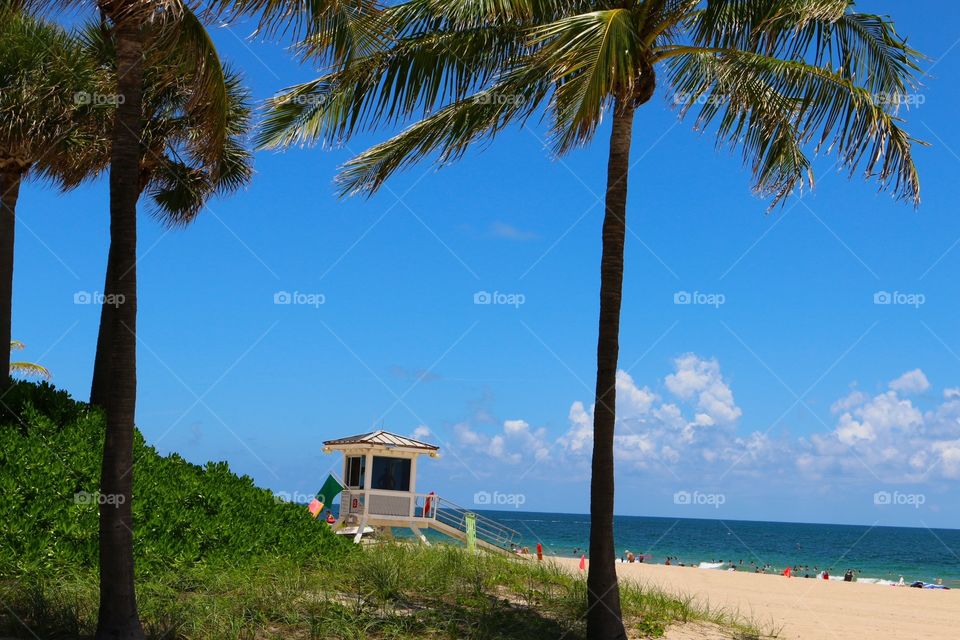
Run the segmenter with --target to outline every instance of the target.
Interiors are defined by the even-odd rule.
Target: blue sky
[[[494,144],[439,172],[424,164],[397,176],[372,200],[337,200],[331,182],[338,165],[383,135],[360,136],[346,149],[301,149],[257,155],[255,182],[235,197],[213,202],[191,229],[167,232],[144,212],[140,229],[140,344],[138,424],[152,444],[197,462],[220,458],[275,491],[312,493],[339,461],[321,452],[323,440],[381,427],[441,444],[443,458],[422,465],[419,486],[470,506],[477,491],[522,494],[526,510],[584,512],[588,509],[589,419],[594,375],[601,217],[608,129],[590,147],[555,160],[544,150],[544,126],[506,131]],[[735,153],[714,150],[713,140],[677,118],[663,89],[636,115],[622,329],[617,513],[960,527],[954,497],[960,475],[960,326],[956,323],[960,234],[954,203],[960,148],[955,109],[960,52],[959,8],[945,3],[862,2],[861,9],[891,13],[913,46],[930,56],[921,104],[904,114],[914,135],[933,144],[916,152],[924,187],[919,211],[877,192],[876,185],[835,171],[830,156],[817,160],[817,189],[767,215]],[[108,236],[105,179],[63,196],[34,183],[24,186],[19,204],[13,334],[28,345],[25,355],[51,368],[56,385],[87,398],[100,308],[75,302],[76,293],[102,291]],[[292,63],[282,48],[244,41],[248,25],[215,31],[223,56],[243,72],[258,99],[315,73]],[[297,293],[324,304],[274,304],[277,292]],[[495,292],[519,305],[473,303],[477,292]],[[678,504],[683,493],[717,499]],[[877,292],[890,292],[893,304],[874,304]],[[685,291],[695,301],[723,304],[675,304]],[[876,493],[891,495],[892,505],[875,505]]]

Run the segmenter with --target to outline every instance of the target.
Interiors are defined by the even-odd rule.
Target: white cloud
[[[647,387],[638,387],[630,374],[622,370],[618,370],[616,376],[617,410],[618,415],[630,415],[647,414],[658,397]]]
[[[622,370],[617,372],[617,422],[615,439],[615,453],[619,461],[638,469],[663,468],[663,464],[676,464],[684,460],[701,460],[711,457],[713,450],[721,447],[720,441],[733,437],[732,423],[743,413],[734,401],[731,389],[723,378],[717,361],[704,359],[694,354],[687,354],[674,360],[674,371],[663,381],[667,389],[679,402],[663,402],[659,395]],[[568,460],[581,464],[587,462],[592,445],[593,409],[587,410],[582,401],[574,401],[569,410],[569,430],[557,441]]]
[[[836,401],[831,407],[831,411],[834,413],[839,413],[848,411],[853,408],[864,403],[868,398],[867,394],[857,390],[856,390]]]
[[[840,420],[840,423],[836,430],[836,434],[839,440],[845,444],[851,445],[856,443],[859,440],[872,441],[876,439],[876,435],[873,428],[869,423],[865,424],[854,419],[850,413],[844,413]]]
[[[890,383],[890,389],[871,398],[863,394],[849,395],[833,405],[848,409],[840,416],[833,432],[811,436],[809,443],[800,440],[797,447],[808,449],[797,460],[797,468],[804,472],[820,475],[831,471],[836,474],[883,478],[888,481],[921,482],[936,476],[960,479],[960,398],[949,389],[944,392],[945,402],[924,413],[911,399],[900,396],[929,390],[929,382],[920,370],[916,368]]]
[[[420,425],[414,429],[410,437],[418,440],[423,441],[431,436],[431,430],[425,425]]]
[[[742,431],[738,426],[744,411],[735,403],[733,390],[716,359],[706,359],[691,353],[675,358],[672,372],[662,378],[662,389],[652,388],[624,371],[617,371],[617,421],[614,441],[619,473],[655,473],[665,477],[691,477],[691,482],[728,477],[765,478],[798,476],[819,481],[826,487],[845,478],[899,482],[922,482],[936,478],[960,480],[960,387],[945,389],[941,401],[911,396],[931,388],[921,369],[910,371],[889,383],[889,388],[874,395],[851,389],[830,405],[836,422],[823,431],[800,437],[781,432],[774,436],[764,432],[766,424]],[[506,465],[536,468],[536,461],[550,461],[538,469],[548,475],[561,468],[568,477],[582,478],[589,470],[593,441],[593,407],[579,399],[569,405],[566,428],[558,437],[519,418],[478,426],[464,423],[454,426],[456,446],[464,452],[484,459],[490,474],[497,470],[489,463],[494,460]],[[934,402],[932,406],[920,407],[918,401]]]
[[[918,368],[903,374],[895,380],[889,383],[889,388],[894,391],[907,394],[916,393],[921,393],[929,389],[930,384],[924,373]]]
[[[532,462],[548,459],[550,446],[548,442],[546,429],[542,428],[533,430],[525,420],[505,420],[500,432],[490,434],[473,430],[468,423],[456,424],[454,428],[458,448],[482,457],[492,458],[513,465],[519,464],[529,457]]]
[[[665,378],[664,382],[669,391],[679,398],[685,400],[696,399],[696,406],[716,423],[727,424],[734,422],[742,415],[742,411],[735,403],[732,391],[721,375],[719,363],[715,358],[703,359],[695,354],[689,353],[674,360],[676,371]]]
[[[496,221],[491,224],[490,233],[496,237],[520,241],[533,240],[539,237],[535,232],[520,229],[513,225],[500,221]]]

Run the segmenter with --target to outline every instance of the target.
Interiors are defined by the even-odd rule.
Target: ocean
[[[668,556],[677,558],[672,562],[696,565],[700,562],[729,561],[752,571],[754,565],[770,565],[777,569],[798,565],[827,570],[834,576],[853,568],[861,577],[897,580],[902,575],[908,583],[917,580],[932,582],[939,578],[948,586],[960,588],[960,530],[844,525],[617,516],[614,523],[616,548],[619,556],[629,551],[653,555],[651,562],[662,564]],[[537,542],[543,544],[544,554],[573,557],[586,552],[589,542],[589,517],[585,515],[483,510],[479,513],[519,532],[519,545],[534,551]]]

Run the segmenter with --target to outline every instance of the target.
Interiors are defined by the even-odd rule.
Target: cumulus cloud
[[[839,413],[848,411],[863,403],[868,399],[868,395],[858,390],[855,390],[833,403],[830,410],[834,413]]]
[[[960,395],[948,388],[943,392],[944,402],[925,412],[906,396],[930,389],[930,382],[919,368],[905,373],[888,384],[889,390],[871,397],[857,391],[834,404],[843,411],[833,431],[812,436],[808,441],[800,441],[799,448],[806,447],[798,465],[802,470],[819,474],[829,471],[852,474],[860,474],[905,482],[922,481],[935,476],[950,478],[960,477]]]
[[[941,401],[918,395],[932,387],[921,369],[909,370],[888,384],[887,389],[872,395],[855,389],[839,396],[830,407],[836,421],[824,430],[802,436],[768,433],[765,425],[742,425],[743,410],[736,404],[732,387],[716,359],[686,353],[673,361],[673,371],[648,385],[623,370],[617,373],[617,421],[614,442],[618,470],[622,473],[643,473],[722,480],[729,475],[748,478],[799,477],[832,482],[844,478],[920,483],[935,478],[960,480],[960,387],[944,389]],[[551,473],[558,468],[578,477],[588,472],[592,450],[594,406],[575,398],[568,407],[565,428],[558,434],[519,418],[478,425],[464,423],[454,426],[454,444],[462,453],[525,470],[539,466]]]
[[[622,370],[617,372],[617,426],[614,438],[616,459],[631,468],[650,469],[676,464],[684,460],[696,462],[715,456],[734,438],[733,424],[743,413],[735,402],[731,388],[722,375],[719,364],[715,359],[705,359],[693,354],[685,354],[674,361],[674,371],[663,380],[664,386],[673,399],[665,400],[648,386],[639,384],[630,374]],[[568,414],[569,430],[556,441],[567,462],[574,464],[588,462],[593,440],[593,406],[588,410],[583,401],[577,400],[572,403]]]
[[[420,425],[415,428],[411,434],[410,437],[417,440],[423,441],[431,436],[431,430],[425,425]]]
[[[711,420],[709,424],[720,423],[730,424],[742,415],[741,409],[735,404],[732,391],[721,375],[719,363],[715,358],[705,359],[689,352],[674,361],[676,371],[665,378],[664,382],[668,390],[679,398],[684,400],[695,399],[696,406],[702,410],[702,415]]]
[[[907,394],[924,392],[930,388],[930,384],[924,373],[919,368],[904,373],[898,378],[889,383],[889,388],[894,391]]]
[[[454,426],[455,444],[460,450],[510,464],[517,465],[526,460],[537,462],[548,459],[550,450],[546,428],[533,429],[525,420],[504,420],[499,431],[490,433],[474,430],[468,423],[460,423]]]

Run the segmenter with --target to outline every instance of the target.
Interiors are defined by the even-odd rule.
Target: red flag
[[[786,577],[790,578],[792,574],[792,568],[788,566],[783,572],[782,575],[786,576]]]
[[[585,555],[582,555],[579,564],[579,569],[583,572],[586,568]]]
[[[312,517],[316,518],[323,508],[324,504],[315,498],[311,500],[308,506],[308,509]]]

